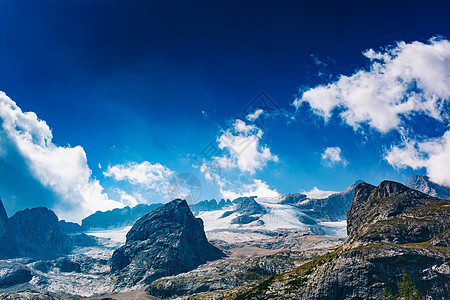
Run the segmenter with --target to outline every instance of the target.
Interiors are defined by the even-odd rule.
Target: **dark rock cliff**
[[[59,256],[69,252],[72,248],[72,242],[68,236],[63,233],[58,223],[58,219],[54,212],[44,207],[37,207],[39,208],[27,209],[18,212],[5,221],[4,216],[0,218],[3,228],[3,235],[0,235],[0,258],[4,259],[7,258],[27,257],[38,258],[50,258]],[[0,201],[0,211],[3,206]]]
[[[204,263],[222,257],[223,253],[208,242],[203,227],[203,221],[193,216],[185,200],[177,199],[147,214],[137,221],[127,235],[126,244],[114,252],[110,262],[112,272],[117,278],[117,287],[129,287],[141,284],[148,284],[161,277],[177,274],[191,270]]]

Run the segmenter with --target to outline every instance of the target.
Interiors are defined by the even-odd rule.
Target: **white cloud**
[[[413,140],[407,140],[400,146],[393,146],[388,152],[385,158],[390,165],[400,168],[410,167],[414,169],[426,168],[428,177],[434,182],[450,187],[450,129],[441,137],[435,138],[420,142]]]
[[[346,165],[347,161],[342,157],[340,147],[327,147],[320,157],[322,157],[322,161],[325,165],[332,166],[340,163],[341,164]]]
[[[334,110],[349,125],[356,130],[364,123],[382,132],[387,132],[402,125],[402,116],[407,117],[416,113],[426,114],[430,117],[441,121],[448,120],[448,112],[444,108],[450,97],[450,42],[446,40],[431,39],[429,43],[414,42],[410,43],[400,42],[394,47],[390,48],[383,52],[375,52],[372,48],[363,54],[371,60],[371,66],[369,70],[360,70],[350,76],[341,76],[339,80],[330,84],[316,87],[303,93],[301,97],[295,100],[294,105],[298,108],[303,102],[307,102],[315,112],[326,120],[330,118]]]
[[[69,220],[78,221],[88,214],[100,210],[105,210],[124,206],[120,202],[109,200],[98,180],[91,179],[91,171],[87,163],[86,154],[81,146],[71,147],[63,147],[53,144],[51,130],[44,120],[39,120],[35,112],[24,112],[4,93],[0,91],[0,117],[2,121],[0,146],[2,150],[0,154],[4,160],[9,154],[14,153],[19,156],[29,170],[29,175],[34,177],[44,187],[52,191],[56,199],[50,208],[54,210],[59,217]],[[19,182],[16,187],[20,189]]]
[[[246,123],[238,119],[234,122],[232,127],[222,132],[222,135],[218,137],[219,148],[228,150],[229,154],[221,158],[216,158],[221,166],[229,165],[230,168],[237,167],[243,172],[254,174],[256,170],[262,169],[269,161],[277,162],[279,158],[275,155],[273,155],[268,147],[261,145],[260,140],[263,134],[263,131],[253,125],[246,125]]]
[[[119,195],[121,202],[125,205],[132,207],[144,202],[146,201],[140,201],[142,197],[142,196],[138,194],[137,197],[134,195],[129,194],[126,192],[118,188],[114,189],[114,191]],[[138,198],[139,196],[139,200]]]
[[[253,179],[253,182],[249,184],[244,184],[236,188],[230,189],[226,189],[221,187],[220,190],[222,197],[226,199],[234,199],[243,196],[250,197],[248,196],[267,197],[276,197],[280,194],[274,189],[269,188],[268,184],[258,179]]]
[[[313,199],[322,199],[327,197],[331,195],[337,193],[334,191],[325,191],[321,190],[316,187],[315,187],[311,190],[306,192],[302,192],[302,194],[305,194],[308,198]]]
[[[263,110],[261,109],[257,109],[254,113],[250,114],[249,114],[246,116],[247,120],[252,121],[250,122],[254,122],[263,112]]]
[[[169,179],[175,173],[159,163],[153,164],[147,161],[141,162],[143,163],[130,162],[126,164],[121,164],[112,166],[108,166],[107,170],[103,174],[107,177],[111,177],[118,181],[127,181],[134,185],[139,185],[145,187],[146,189],[153,190],[159,193],[167,192],[166,191]]]

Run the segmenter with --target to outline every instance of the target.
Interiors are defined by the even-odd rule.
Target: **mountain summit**
[[[411,188],[422,192],[431,196],[443,199],[450,200],[450,188],[436,184],[436,183],[431,182],[428,176],[416,175],[412,175],[405,183],[405,185]]]
[[[357,186],[351,208],[348,214],[347,230],[349,235],[343,246],[328,254],[316,258],[293,270],[269,279],[256,286],[238,295],[236,299],[356,299],[381,299],[383,293],[397,293],[397,284],[406,273],[420,292],[427,299],[447,299],[450,294],[449,238],[450,222],[448,217],[450,213],[449,201],[435,198],[396,182],[383,181],[377,187],[363,182]]]
[[[176,199],[150,212],[138,220],[127,234],[126,244],[114,252],[110,262],[112,271],[118,278],[118,287],[128,287],[147,284],[161,277],[189,271],[206,262],[220,258],[224,255],[221,251],[213,246],[207,241],[202,220],[194,217],[185,200]]]
[[[41,258],[53,258],[68,253],[72,248],[72,242],[68,236],[63,233],[58,223],[58,218],[53,211],[43,207],[40,207],[19,211],[8,219],[2,203],[0,199],[0,259],[24,257]]]

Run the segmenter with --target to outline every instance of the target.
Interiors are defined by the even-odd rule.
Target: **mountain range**
[[[140,298],[215,299],[379,299],[384,295],[398,295],[400,283],[407,277],[414,291],[431,299],[445,299],[450,293],[449,251],[450,243],[449,202],[434,195],[446,195],[446,188],[432,183],[426,176],[414,176],[406,182],[417,189],[391,181],[384,181],[375,186],[359,181],[342,191],[315,198],[306,192],[268,198],[242,197],[232,200],[206,200],[190,206],[185,200],[177,199],[166,204],[144,205],[94,214],[83,220],[82,225],[59,220],[53,211],[42,207],[22,210],[9,218],[0,200],[0,291],[6,299],[77,299],[81,296],[123,300],[136,292]],[[116,239],[119,233],[127,235],[123,242]],[[329,235],[342,235],[345,229],[347,238],[333,237]],[[95,229],[101,229],[97,238]]]

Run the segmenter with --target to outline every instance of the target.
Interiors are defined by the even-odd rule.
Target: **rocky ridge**
[[[347,211],[350,209],[352,202],[355,187],[363,181],[358,180],[352,185],[340,192],[334,193],[324,198],[316,199],[311,199],[306,195],[301,193],[287,194],[282,196],[280,203],[292,205],[296,207],[311,218],[310,220],[314,219],[321,221],[337,221],[345,219]]]
[[[450,200],[450,188],[448,187],[442,186],[430,181],[429,176],[417,175],[412,175],[405,183],[405,185],[411,188],[422,192],[431,196],[447,200]]]
[[[18,212],[8,219],[2,203],[0,200],[0,229],[2,234],[0,236],[0,258],[4,259],[9,258],[23,257],[44,258],[50,258],[60,256],[69,252],[73,246],[71,239],[62,231],[58,223],[58,219],[54,212],[46,208],[42,207],[27,209]]]
[[[222,252],[207,241],[203,227],[202,220],[194,217],[185,200],[176,199],[152,211],[139,219],[127,234],[126,244],[115,251],[110,262],[112,272],[117,279],[117,289],[124,288],[136,287],[148,284],[161,277],[173,275],[191,270],[208,261],[214,260],[224,256]]]
[[[344,244],[333,252],[316,258],[290,271],[268,278],[259,284],[244,291],[238,290],[204,295],[199,299],[209,299],[226,296],[234,299],[380,299],[384,289],[394,293],[402,273],[405,272],[411,276],[414,284],[427,299],[446,299],[450,292],[450,251],[448,247],[450,205],[448,201],[432,197],[411,189],[399,183],[384,181],[377,187],[364,183],[360,184],[356,187],[351,209],[348,214],[348,228],[349,236]]]

